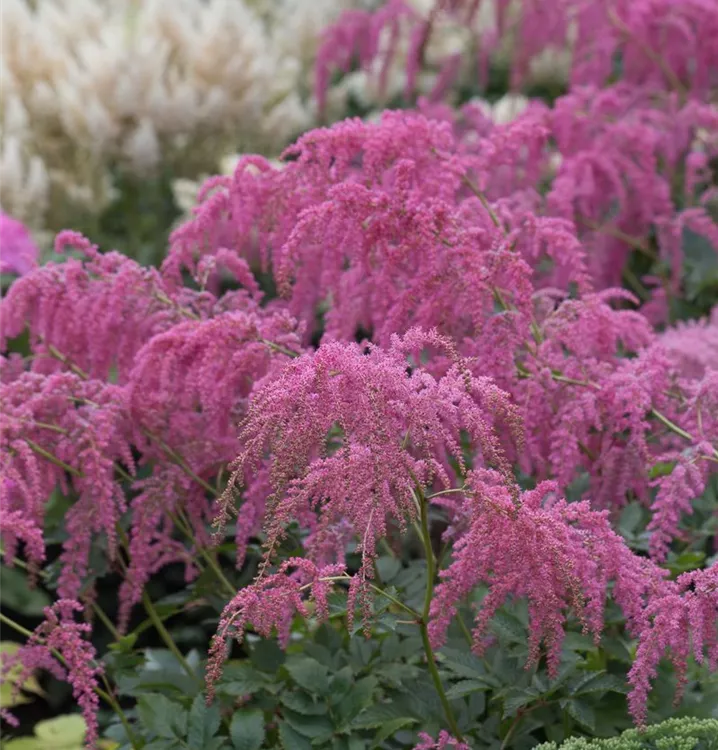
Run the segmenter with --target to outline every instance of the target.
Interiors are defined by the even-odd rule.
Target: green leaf
[[[499,610],[494,616],[491,625],[492,629],[499,635],[510,642],[519,643],[525,643],[526,639],[526,629],[519,619],[509,613]]]
[[[639,503],[634,501],[625,506],[619,518],[619,529],[623,535],[632,536],[638,529],[643,517],[643,510]]]
[[[447,648],[437,653],[437,657],[445,668],[457,676],[488,681],[492,685],[496,686],[499,684],[492,678],[488,677],[484,666],[481,660],[471,653]]]
[[[374,744],[380,744],[395,734],[399,730],[417,722],[417,719],[409,717],[399,717],[386,722],[385,722],[377,732],[374,739]]]
[[[109,650],[120,653],[131,653],[137,640],[138,636],[136,633],[131,633],[121,637],[116,641],[109,645]]]
[[[32,617],[41,616],[45,607],[50,606],[51,600],[47,593],[39,587],[29,588],[27,577],[19,568],[10,568],[4,565],[0,565],[0,588],[2,592],[3,606],[21,614]]]
[[[186,735],[187,714],[181,705],[171,701],[163,695],[155,693],[139,695],[137,710],[142,724],[151,732],[161,737],[169,739],[176,738],[182,738]]]
[[[207,706],[205,696],[199,694],[194,698],[189,714],[187,739],[190,747],[204,748],[208,746],[211,740],[218,731],[220,724],[220,715],[218,703],[214,702],[211,706]]]
[[[285,720],[298,732],[302,735],[313,740],[325,740],[332,736],[334,732],[334,726],[327,716],[313,716],[303,715],[287,709],[284,713]]]
[[[446,692],[447,697],[451,700],[463,697],[478,691],[484,691],[489,690],[491,686],[482,680],[469,679],[460,681],[450,687]]]
[[[38,722],[35,726],[35,736],[47,747],[51,747],[59,749],[82,747],[86,732],[86,723],[80,714],[63,715],[53,719]]]
[[[407,720],[416,721],[417,719],[407,716],[399,707],[392,703],[380,703],[371,706],[364,710],[352,723],[353,729],[379,729],[391,721],[401,718]]]
[[[283,692],[281,697],[281,701],[283,705],[292,710],[305,715],[323,715],[327,713],[329,709],[326,702],[314,700],[312,696],[301,690],[292,690]]]
[[[279,730],[279,736],[284,750],[311,750],[311,742],[306,738],[293,729],[291,725],[285,721],[278,722]]]
[[[37,738],[31,737],[22,737],[20,738],[14,739],[7,742],[3,742],[2,746],[3,750],[45,750],[45,746],[42,741]]]
[[[676,461],[669,461],[667,462],[658,462],[651,467],[649,471],[649,478],[654,479],[660,477],[667,476],[671,474],[676,465]]]
[[[275,641],[267,640],[259,640],[253,645],[250,656],[250,660],[255,667],[262,672],[270,674],[275,674],[285,661],[286,656]]]
[[[535,701],[541,695],[536,690],[530,689],[515,689],[511,689],[507,694],[504,700],[503,716],[509,716],[515,714],[518,709]]]
[[[2,684],[0,684],[0,708],[8,708],[30,702],[30,699],[20,693],[14,695],[15,691],[13,687],[17,682],[22,673],[22,666],[17,664],[5,674]],[[15,655],[20,648],[20,644],[12,641],[0,642],[0,667],[6,657]],[[20,687],[23,691],[40,695],[44,694],[36,678],[31,674]]]
[[[336,714],[339,724],[343,726],[353,719],[366,707],[371,704],[374,692],[377,686],[377,681],[372,677],[366,677],[356,682],[354,686],[338,705],[336,710]]]
[[[561,707],[565,709],[571,717],[577,721],[584,727],[592,731],[595,731],[595,712],[592,706],[580,699],[560,700]]]
[[[265,735],[264,717],[262,711],[256,710],[241,710],[234,713],[231,723],[230,730],[230,736],[235,750],[259,750],[264,741]]]
[[[329,690],[329,682],[327,668],[314,659],[304,657],[288,662],[285,666],[293,679],[298,685],[311,693],[316,693],[322,695],[328,694]]]
[[[399,559],[387,556],[383,556],[376,561],[377,572],[382,582],[386,584],[393,580],[402,568],[402,564]]]
[[[241,696],[256,693],[266,687],[268,679],[266,675],[260,672],[247,662],[231,664],[225,665],[222,680],[217,687],[217,693],[233,696]]]
[[[612,692],[625,693],[629,691],[624,680],[615,675],[602,672],[585,675],[570,691],[572,695],[581,695],[596,692]]]
[[[686,550],[675,558],[671,558],[666,562],[666,566],[671,572],[675,576],[685,572],[689,572],[703,566],[706,556],[703,551],[696,551]]]

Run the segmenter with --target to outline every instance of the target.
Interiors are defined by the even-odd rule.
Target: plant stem
[[[139,746],[126,716],[118,701],[112,693],[112,689],[104,673],[100,675],[105,687],[106,697],[104,698],[109,704],[118,717],[127,735],[129,741],[133,748],[138,748]]]
[[[460,741],[464,741],[452,709],[443,687],[428,633],[428,620],[433,594],[436,571],[435,560],[431,542],[428,517],[428,503],[420,487],[418,489],[422,537],[425,550],[427,565],[427,580],[423,610],[419,621],[422,641],[427,660],[428,668],[445,714],[447,722],[454,737]]]
[[[143,593],[143,604],[148,615],[158,633],[168,648],[175,657],[187,674],[194,680],[201,681],[186,660],[169,633],[158,614],[151,599],[145,590]]]

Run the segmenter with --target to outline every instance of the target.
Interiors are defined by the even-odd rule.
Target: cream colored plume
[[[182,178],[214,170],[221,155],[238,150],[274,154],[315,121],[311,99],[312,69],[321,30],[349,4],[350,0],[71,0],[2,0],[0,111],[2,127],[2,158],[0,162],[0,199],[3,209],[27,222],[34,229],[63,227],[71,223],[74,209],[98,214],[112,197],[110,171],[117,168],[142,178],[155,174],[160,167]]]

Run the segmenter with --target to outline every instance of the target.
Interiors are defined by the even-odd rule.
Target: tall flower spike
[[[527,598],[529,606],[529,666],[538,659],[541,645],[545,645],[549,672],[556,675],[559,665],[567,613],[571,609],[597,641],[603,628],[603,612],[610,581],[615,581],[612,595],[624,611],[630,629],[637,634],[643,624],[643,610],[647,597],[663,585],[663,571],[645,559],[635,556],[612,530],[605,514],[592,510],[587,502],[569,503],[556,497],[557,485],[552,482],[541,483],[535,490],[523,492],[517,501],[503,480],[493,472],[474,471],[466,478],[465,512],[469,527],[454,543],[453,562],[442,574],[431,607],[430,636],[435,649],[442,645],[458,603],[479,584],[488,585],[489,592],[477,609],[473,634],[475,651],[482,653],[488,624],[495,613],[510,597]]]
[[[450,457],[463,475],[465,469],[461,443],[461,431],[468,433],[476,453],[475,460],[507,469],[503,448],[495,431],[496,424],[515,426],[518,419],[505,394],[487,379],[473,377],[459,360],[438,380],[421,368],[407,372],[406,353],[425,346],[441,346],[452,356],[453,346],[434,332],[427,334],[414,330],[403,339],[396,338],[390,350],[331,342],[293,362],[255,394],[241,436],[244,449],[233,464],[233,475],[221,502],[225,519],[232,499],[232,489],[269,452],[271,456],[270,481],[273,489],[266,518],[267,562],[271,559],[287,523],[308,514],[318,520],[308,552],[311,557],[337,524],[348,522],[354,533],[364,563],[350,590],[352,600],[358,595],[368,616],[368,587],[377,541],[386,535],[389,521],[403,526],[416,515],[415,492],[436,485],[447,488],[451,483]]]
[[[222,667],[227,655],[228,643],[232,638],[242,641],[246,630],[250,626],[267,639],[275,628],[281,644],[286,647],[289,639],[291,623],[296,612],[307,618],[311,615],[302,592],[308,588],[316,607],[317,614],[322,620],[328,617],[327,596],[332,586],[332,578],[343,574],[344,566],[340,564],[318,567],[305,558],[291,558],[282,563],[277,572],[259,579],[252,584],[240,590],[224,609],[210,648],[206,674],[208,703],[213,700],[215,686],[221,675]]]
[[[58,679],[66,679],[72,687],[73,696],[82,712],[87,728],[85,743],[88,750],[95,750],[98,739],[98,718],[99,699],[96,691],[99,678],[103,671],[97,660],[94,647],[86,638],[91,629],[90,624],[74,622],[74,614],[82,612],[83,608],[77,601],[61,599],[44,611],[45,619],[35,630],[28,640],[3,667],[3,672],[17,664],[22,664],[22,671],[13,684],[22,685],[30,674],[37,669],[46,669]],[[56,658],[56,653],[62,658],[62,664]]]

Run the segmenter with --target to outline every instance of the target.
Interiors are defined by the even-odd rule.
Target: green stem
[[[138,748],[139,744],[135,737],[129,722],[124,712],[119,703],[113,694],[111,687],[104,673],[100,675],[106,690],[102,692],[107,696],[104,699],[112,708],[118,717],[126,733],[128,739],[133,748]]]
[[[93,602],[92,604],[92,608],[94,612],[110,633],[116,642],[120,640],[122,636],[116,628],[108,616],[101,607]]]
[[[236,595],[237,590],[225,576],[215,556],[208,551],[205,547],[197,543],[192,532],[191,525],[185,517],[180,508],[178,517],[172,519],[178,527],[193,543],[214,573],[218,580],[226,590],[231,599]]]
[[[296,358],[302,355],[300,353],[295,351],[271,341],[266,339],[261,339],[261,342],[271,349],[292,358]]]
[[[421,528],[427,563],[427,582],[423,608],[420,621],[420,628],[423,645],[427,660],[428,668],[445,714],[447,722],[454,737],[459,741],[463,741],[463,739],[450,704],[443,687],[428,633],[428,620],[433,594],[436,571],[435,562],[431,541],[428,517],[428,503],[420,488],[418,492],[419,496]]]
[[[188,675],[194,680],[200,681],[198,677],[186,660],[169,633],[158,614],[150,597],[145,590],[143,593],[143,604],[148,615],[158,633],[163,641]]]

